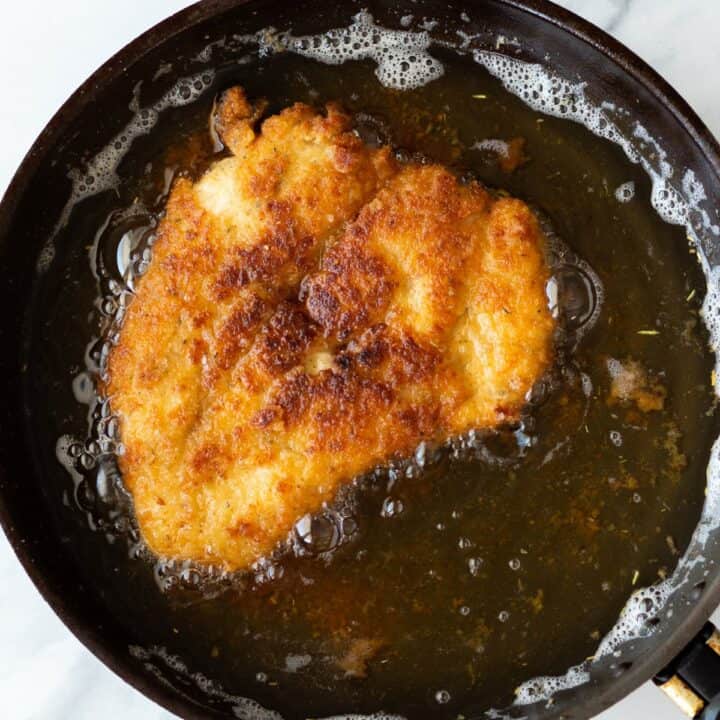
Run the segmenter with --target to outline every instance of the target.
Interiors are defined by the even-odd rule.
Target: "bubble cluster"
[[[179,682],[183,685],[194,686],[207,696],[230,706],[233,714],[239,720],[282,720],[282,716],[277,712],[266,709],[255,700],[229,694],[220,686],[202,673],[190,671],[181,658],[168,652],[163,646],[152,646],[147,649],[137,645],[130,645],[128,649],[131,656],[142,663],[146,669],[163,682],[173,684],[171,679],[167,678],[167,669],[177,674]]]
[[[707,280],[707,290],[701,310],[701,315],[708,329],[710,335],[711,347],[716,354],[720,349],[720,267],[710,268],[704,257],[700,256],[704,267]],[[717,372],[716,366],[715,387],[716,395],[720,396],[720,372]]]
[[[395,89],[412,89],[420,87],[442,76],[444,72],[444,66],[427,52],[431,44],[431,38],[427,31],[391,30],[375,24],[372,16],[364,11],[357,14],[348,27],[331,29],[321,34],[297,37],[285,33],[274,39],[285,49],[306,57],[328,64],[336,65],[352,60],[370,59],[378,64],[375,73],[382,86]]]
[[[384,518],[391,518],[400,515],[404,509],[404,505],[401,499],[391,497],[387,497],[383,502],[381,510],[381,516]]]
[[[139,540],[134,549],[138,557],[143,557],[153,563],[154,579],[159,589],[164,592],[169,592],[173,590],[183,590],[201,594],[204,599],[211,599],[229,587],[233,587],[238,591],[244,590],[245,586],[244,579],[229,573],[219,566],[209,565],[200,566],[189,560],[182,560],[170,558],[158,558]],[[267,568],[263,567],[263,571],[267,572]]]
[[[583,665],[570,668],[563,676],[546,676],[535,678],[519,686],[516,690],[515,705],[526,705],[547,700],[552,697],[558,692],[576,687],[589,681],[590,676]]]
[[[37,262],[37,270],[40,274],[46,271],[54,256],[54,238],[59,230],[65,226],[74,207],[84,199],[114,188],[120,183],[117,171],[120,163],[136,139],[141,136],[148,134],[157,123],[161,113],[169,108],[187,105],[198,99],[210,86],[214,76],[212,72],[207,71],[178,80],[156,101],[143,109],[139,105],[140,83],[136,88],[130,107],[134,114],[126,126],[111,139],[109,143],[85,164],[83,168],[72,168],[67,172],[72,184],[70,196],[48,241],[41,252]]]
[[[251,569],[254,575],[253,580],[256,585],[261,585],[275,580],[281,578],[284,574],[284,568],[282,564],[276,560],[274,556],[260,558],[251,565]]]
[[[451,460],[460,462],[479,461],[490,467],[501,469],[510,469],[521,462],[534,442],[534,437],[524,432],[524,427],[521,422],[517,427],[503,427],[493,430],[486,430],[480,431],[472,430],[461,436],[451,439],[446,445]]]
[[[91,430],[87,438],[83,440],[67,435],[61,436],[56,443],[55,454],[61,465],[66,469],[73,481],[73,498],[76,506],[86,514],[90,528],[103,533],[110,543],[124,536],[134,543],[138,537],[132,514],[130,497],[124,487],[117,464],[117,457],[125,451],[119,438],[119,428],[117,419],[111,412],[108,401],[95,397],[90,403],[89,421]]]
[[[654,629],[656,620],[661,613],[673,589],[672,579],[668,579],[651,587],[638,590],[630,597],[613,629],[601,642],[595,654],[595,658],[599,659],[612,654],[627,641],[640,638],[647,637]]]

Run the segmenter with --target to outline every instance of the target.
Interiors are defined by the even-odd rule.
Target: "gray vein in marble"
[[[615,14],[611,18],[607,23],[604,28],[607,32],[612,33],[616,31],[625,19],[630,9],[632,0],[619,0]]]

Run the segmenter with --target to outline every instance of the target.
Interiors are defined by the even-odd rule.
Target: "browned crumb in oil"
[[[667,423],[667,432],[662,441],[662,447],[667,454],[668,461],[667,466],[667,472],[679,480],[680,474],[687,466],[687,458],[681,449],[681,432],[675,423]]]
[[[492,630],[486,623],[481,621],[468,633],[465,645],[479,655],[484,654],[486,643],[492,634]]]
[[[613,358],[607,358],[607,367],[611,380],[610,393],[607,400],[609,405],[618,404],[633,404],[643,413],[663,410],[666,395],[666,390],[656,378],[651,377],[647,370],[638,362],[630,358],[620,360]]]
[[[373,659],[384,644],[383,641],[377,638],[356,638],[351,641],[344,655],[338,658],[336,662],[337,666],[345,672],[346,677],[363,678],[367,676],[368,663]]]
[[[535,595],[529,598],[529,602],[530,606],[535,614],[541,613],[544,608],[544,592],[542,588],[537,590]]]
[[[516,137],[506,142],[507,151],[500,155],[498,162],[500,169],[504,172],[510,174],[529,160],[528,156],[525,153],[525,138],[521,137]]]
[[[600,506],[598,502],[598,493],[591,487],[582,487],[578,492],[574,494],[569,506],[552,514],[547,521],[548,526],[560,532],[566,532],[574,537],[581,538],[588,548],[593,547],[601,527],[600,520]]]
[[[390,111],[394,114],[396,124],[393,134],[393,141],[397,147],[414,152],[419,152],[441,162],[452,162],[458,159],[464,149],[457,128],[451,123],[447,112],[433,107],[422,107],[408,100],[403,92],[392,98]]]

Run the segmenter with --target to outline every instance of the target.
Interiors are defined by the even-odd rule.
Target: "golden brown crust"
[[[547,277],[540,230],[528,207],[515,199],[494,200],[477,184],[461,185],[451,173],[438,165],[396,165],[387,149],[368,149],[350,129],[350,119],[332,105],[323,116],[300,104],[264,121],[260,135],[253,130],[258,114],[238,87],[228,92],[218,107],[218,127],[235,156],[218,162],[196,185],[181,179],[173,188],[155,246],[153,263],[140,284],[109,362],[108,394],[119,417],[126,451],[120,463],[145,539],[156,553],[243,569],[282,540],[298,518],[332,499],[340,484],[398,455],[409,454],[422,439],[440,440],[518,417],[528,389],[550,361],[553,326],[543,295]]]

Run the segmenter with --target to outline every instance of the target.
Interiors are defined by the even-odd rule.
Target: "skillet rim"
[[[46,125],[18,167],[0,202],[0,238],[6,237],[21,199],[30,181],[51,153],[55,140],[119,74],[161,44],[196,24],[223,12],[247,4],[251,0],[200,0],[156,24],[126,45],[98,68],[63,104]],[[674,88],[644,61],[620,42],[588,21],[548,0],[489,0],[524,13],[541,23],[547,22],[593,48],[650,92],[656,102],[663,106],[692,140],[720,182],[720,143],[696,113]],[[99,660],[131,686],[168,710],[190,720],[201,720],[221,716],[177,691],[170,691],[139,672],[129,655],[123,657],[107,648],[103,634],[80,617],[36,566],[31,552],[16,527],[0,490],[0,523],[18,559],[38,591],[61,621]],[[720,570],[716,570],[715,577],[701,596],[687,611],[681,624],[655,649],[621,676],[601,687],[596,683],[590,698],[577,708],[583,717],[589,717],[605,709],[627,695],[660,670],[693,638],[720,602]],[[462,0],[470,6],[481,6],[484,0]]]

